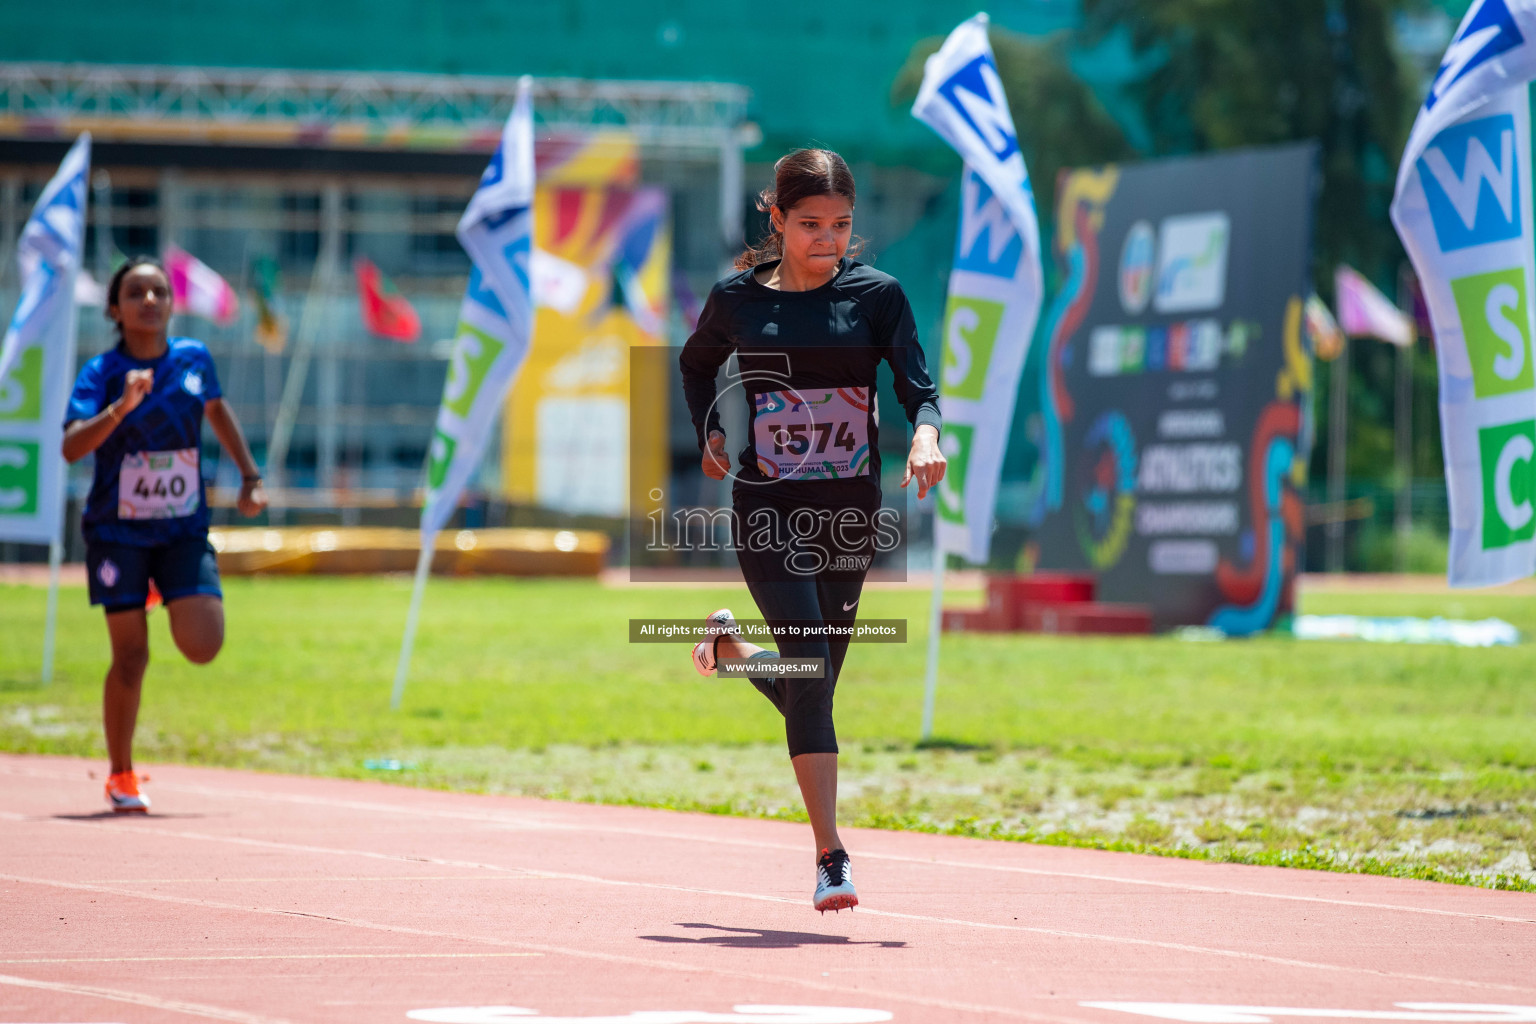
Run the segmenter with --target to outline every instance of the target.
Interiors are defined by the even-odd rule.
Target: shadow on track
[[[148,821],[172,819],[204,819],[214,816],[200,813],[120,813],[109,809],[90,813],[56,814],[48,817],[55,820],[84,821],[113,820],[131,820]]]
[[[663,935],[638,935],[642,940],[669,943],[707,944],[730,948],[772,949],[793,948],[814,945],[870,945],[882,948],[906,948],[906,942],[902,940],[881,941],[877,940],[854,941],[845,936],[751,928],[739,928],[702,923],[678,923],[678,927],[692,929],[708,929],[731,934],[694,937]]]

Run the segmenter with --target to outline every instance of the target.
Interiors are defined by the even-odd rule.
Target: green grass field
[[[1267,638],[1211,644],[1160,638],[945,637],[935,746],[917,748],[928,597],[926,591],[870,590],[860,608],[864,617],[909,619],[909,644],[855,646],[838,687],[844,819],[854,823],[1232,860],[1399,874],[1536,890],[1536,646],[1479,650]],[[796,818],[800,813],[775,711],[748,683],[700,679],[689,667],[686,644],[629,644],[629,618],[700,616],[723,603],[752,614],[744,589],[605,588],[588,581],[434,580],[428,589],[410,687],[401,712],[388,706],[410,581],[389,577],[226,580],[227,648],[211,667],[190,667],[173,650],[163,610],[152,614],[152,654],[136,758],[143,766],[168,761],[390,780],[419,785]],[[44,590],[14,585],[0,591],[0,750],[105,756],[99,729],[100,680],[109,654],[104,626],[79,588],[62,591],[57,677],[47,688],[39,683]],[[1303,611],[1503,618],[1536,636],[1536,596],[1369,593],[1311,593]],[[369,771],[365,760],[403,761],[401,771]]]

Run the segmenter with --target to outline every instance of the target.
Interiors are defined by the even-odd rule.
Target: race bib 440
[[[199,467],[199,450],[195,448],[173,451],[131,453],[125,456],[120,469],[118,516],[119,520],[147,520],[185,517],[196,512],[200,506]]]
[[[820,388],[766,392],[755,395],[754,440],[759,470],[773,479],[839,479],[869,474],[868,387],[847,387],[831,389]]]

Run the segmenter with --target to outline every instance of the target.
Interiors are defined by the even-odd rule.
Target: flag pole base
[[[44,685],[50,684],[53,679],[56,641],[58,601],[63,553],[63,543],[61,539],[56,539],[49,544],[49,585],[46,609],[43,659],[41,680]]]
[[[921,728],[921,742],[927,742],[932,739],[942,618],[942,602],[945,566],[947,555],[935,545],[932,592],[925,680],[925,692]]]
[[[391,698],[391,710],[398,710],[401,705],[406,684],[425,586],[428,578],[435,549],[435,537],[430,541],[423,541],[416,568],[413,591]]]

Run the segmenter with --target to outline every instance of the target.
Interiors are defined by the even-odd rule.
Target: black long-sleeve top
[[[763,395],[776,391],[823,394],[828,390],[865,388],[869,397],[865,438],[869,439],[867,470],[846,479],[776,479],[767,489],[786,497],[818,504],[837,503],[860,492],[879,491],[878,411],[875,403],[877,368],[882,359],[892,367],[896,394],[914,428],[924,424],[941,427],[936,390],[930,378],[909,303],[897,279],[846,257],[831,281],[818,288],[801,292],[774,290],[758,282],[753,268],[728,277],[715,286],[679,359],[685,394],[702,454],[710,431],[721,430],[716,387],[717,371],[735,351],[749,412],[747,437],[740,453],[739,481],[766,483],[771,479],[760,468],[754,430]],[[812,453],[837,439],[813,436]]]

